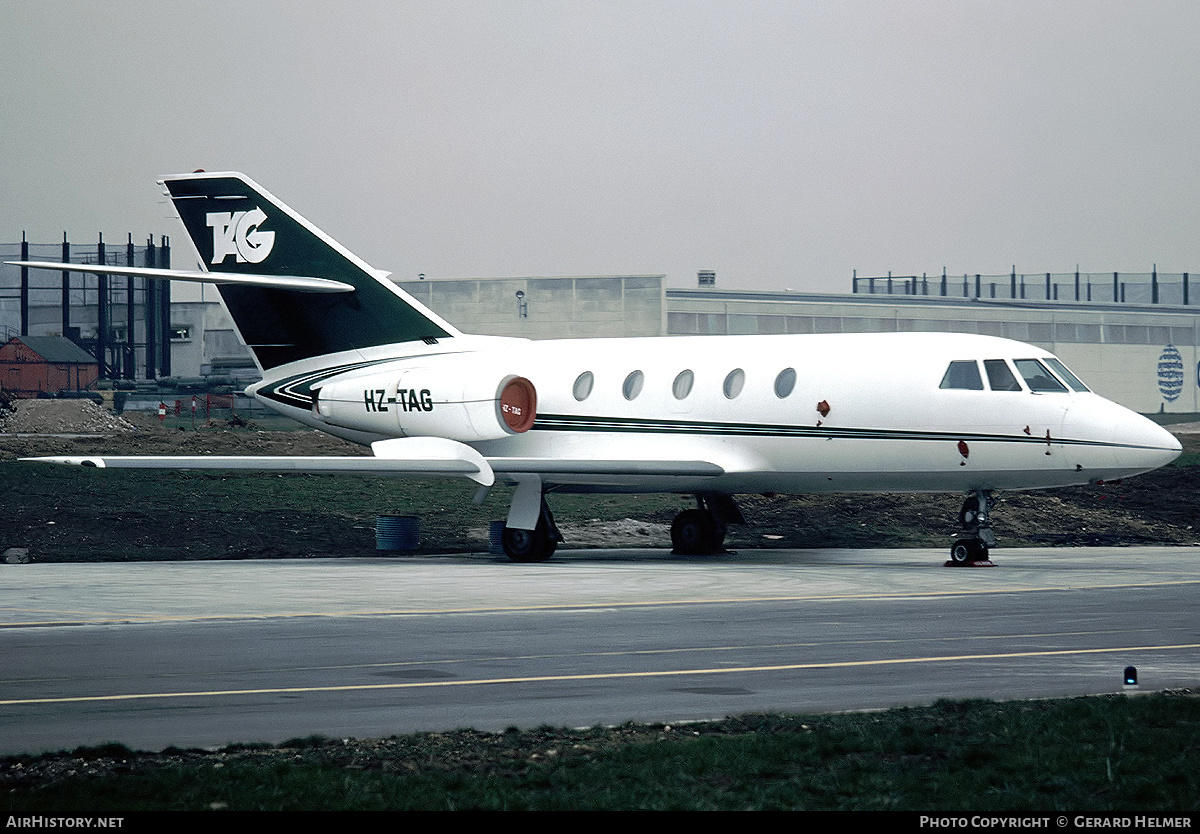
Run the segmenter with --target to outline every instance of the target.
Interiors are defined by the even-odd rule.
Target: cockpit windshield
[[[1087,392],[1091,390],[1059,360],[1053,357],[1044,357],[1040,359],[988,359],[982,361],[990,391],[1019,392],[1026,389],[1035,393],[1065,393],[1069,390],[1077,392]],[[983,378],[980,374],[978,360],[956,360],[950,362],[939,386],[943,389],[984,390]],[[1013,374],[1014,367],[1019,377]]]
[[[1045,357],[1045,361],[1071,389],[1077,392],[1088,392],[1091,390],[1081,381],[1059,360],[1053,357]]]
[[[1024,379],[1031,392],[1050,393],[1048,392],[1063,393],[1067,391],[1066,387],[1053,376],[1041,362],[1036,359],[1016,359],[1013,364]]]
[[[1022,391],[1021,386],[1004,360],[1000,359],[983,360],[990,386],[993,391]]]
[[[939,387],[945,389],[983,390],[983,384],[976,361],[964,361],[952,361],[947,368]]]

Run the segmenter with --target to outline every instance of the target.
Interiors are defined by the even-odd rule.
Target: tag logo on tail
[[[258,227],[267,219],[267,215],[257,206],[253,210],[234,212],[214,212],[206,214],[206,225],[213,229],[213,251],[210,264],[221,264],[228,255],[234,255],[237,263],[260,263],[271,253],[275,240],[275,232],[262,230]]]

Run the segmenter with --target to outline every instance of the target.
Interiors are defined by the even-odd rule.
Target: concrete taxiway
[[[34,752],[116,740],[141,749],[281,740],[314,734],[367,737],[422,730],[692,720],[763,711],[813,712],[925,704],[941,698],[1028,698],[1194,687],[1200,683],[1200,547],[996,550],[993,568],[944,568],[942,550],[766,550],[680,561],[660,550],[568,550],[545,564],[519,566],[486,555],[295,561],[0,565],[0,753]],[[1139,689],[1124,687],[1121,673],[1130,664],[1139,669]]]

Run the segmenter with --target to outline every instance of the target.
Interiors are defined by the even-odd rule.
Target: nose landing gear
[[[959,514],[959,520],[962,531],[958,533],[950,549],[950,558],[946,565],[961,566],[984,563],[989,564],[989,549],[998,543],[990,523],[990,510],[995,505],[995,500],[990,490],[976,490],[967,495]]]

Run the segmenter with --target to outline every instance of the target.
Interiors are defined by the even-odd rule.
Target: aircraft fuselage
[[[737,336],[532,341],[459,336],[453,353],[437,353],[437,346],[394,346],[322,363],[326,370],[286,365],[252,389],[261,401],[313,426],[360,443],[410,435],[447,434],[448,424],[463,422],[463,409],[495,412],[494,392],[500,381],[515,375],[529,380],[536,390],[536,419],[526,432],[457,437],[490,459],[556,459],[561,466],[545,480],[562,488],[600,491],[833,492],[960,491],[1053,487],[1121,478],[1164,465],[1180,452],[1176,439],[1149,420],[1063,379],[1050,390],[1034,391],[1013,363],[1054,357],[1043,349],[1010,340],[962,334],[888,334]],[[591,463],[606,459],[708,461],[721,467],[721,475],[599,474]],[[979,388],[945,387],[949,363],[976,362]],[[985,363],[1003,362],[1016,382],[1012,391],[993,388]],[[483,382],[483,394],[464,396],[460,368]],[[312,389],[336,395],[314,407]]]

